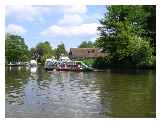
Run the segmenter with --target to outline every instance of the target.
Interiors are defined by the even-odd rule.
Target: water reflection
[[[155,117],[155,71],[130,71],[124,72],[116,70],[108,70],[105,72],[59,72],[55,71],[51,72],[47,72],[41,67],[31,69],[26,67],[22,67],[19,69],[15,67],[10,68],[6,68],[6,117]]]

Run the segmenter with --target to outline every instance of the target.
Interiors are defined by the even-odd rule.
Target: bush
[[[105,57],[106,58],[99,57],[101,58],[98,58],[94,61],[93,66],[95,68],[101,69],[105,69],[109,67],[110,66],[110,62],[109,58]]]
[[[113,56],[113,58],[111,62],[113,63],[111,64],[118,64],[126,66],[133,66],[131,67],[143,66],[152,65],[153,63],[153,50],[151,46],[150,45],[149,41],[147,41],[147,40],[137,36],[128,36],[127,41],[128,43],[122,48],[118,50],[118,48],[116,51]]]
[[[85,59],[81,60],[84,61],[82,62],[89,66],[92,67],[95,60],[96,59]]]
[[[150,47],[149,41],[146,41],[146,40],[136,36],[134,38],[133,36],[129,42],[129,46],[128,44],[127,49],[129,53],[129,58],[131,59],[131,63],[137,65],[137,66],[141,65],[139,66],[144,65],[152,65],[153,63],[153,54],[152,56],[153,50],[151,46]]]

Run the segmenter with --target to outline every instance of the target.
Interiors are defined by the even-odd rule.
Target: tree
[[[5,45],[5,53],[6,63],[12,62],[27,61],[28,61],[30,57],[28,48],[26,44],[25,43],[24,38],[21,37],[21,36],[10,34],[6,34]]]
[[[150,5],[148,6],[146,5],[144,6],[143,7],[146,12],[147,14],[148,12],[148,18],[147,16],[146,23],[147,23],[145,29],[146,29],[148,33],[145,35],[148,36],[151,38],[151,45],[154,49],[154,56],[156,52],[156,6],[154,5]]]
[[[31,57],[32,59],[36,59],[36,56],[35,51],[36,53],[36,48],[31,48],[30,51]]]
[[[39,61],[37,62],[44,63],[45,59],[50,58],[53,56],[54,56],[54,51],[51,46],[49,42],[47,41],[43,42],[41,42],[37,44],[36,48],[31,48],[31,52],[32,56],[33,59],[37,59]]]
[[[61,45],[60,43],[57,47],[56,52],[55,50],[56,56],[56,58],[58,58],[63,54],[64,55],[68,55],[68,54],[63,43]]]
[[[129,6],[127,5],[123,6],[119,5],[117,6],[107,6],[107,12],[106,12],[104,17],[100,20],[101,25],[102,26],[97,29],[100,31],[100,35],[97,39],[95,44],[97,45],[95,46],[101,47],[106,51],[110,52],[112,56],[111,61],[112,64],[137,65],[142,64],[142,65],[146,64],[150,64],[152,59],[152,52],[153,52],[152,48],[150,44],[151,40],[152,40],[151,37],[147,35],[148,31],[148,29],[146,29],[147,24],[147,20],[150,15],[150,12],[146,11],[143,6]]]
[[[83,41],[79,46],[79,48],[93,48],[94,47],[94,43],[93,43],[90,41]]]

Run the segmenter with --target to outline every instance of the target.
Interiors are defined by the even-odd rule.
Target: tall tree
[[[102,47],[107,51],[111,53],[112,57],[112,63],[127,64],[135,65],[139,65],[150,64],[152,59],[152,49],[150,45],[151,38],[148,36],[146,36],[148,32],[146,28],[147,22],[147,20],[150,15],[150,13],[145,10],[143,6],[129,6],[127,5],[123,6],[120,5],[116,6],[107,6],[107,12],[106,12],[104,17],[100,20],[101,25],[102,26],[97,29],[101,32],[99,37],[96,41],[96,45],[100,47]]]
[[[94,43],[90,41],[83,41],[79,46],[79,48],[93,48],[94,47]]]
[[[56,52],[55,50],[56,56],[56,58],[58,58],[62,55],[68,55],[68,54],[65,48],[65,45],[62,43],[61,45],[60,43],[57,47]]]
[[[31,52],[32,56],[33,59],[37,59],[38,61],[39,62],[44,63],[45,59],[48,58],[52,58],[50,57],[54,56],[54,51],[51,46],[49,42],[45,41],[46,42],[41,42],[37,44],[36,48],[31,48]]]
[[[26,44],[25,43],[24,38],[21,37],[21,36],[10,34],[6,34],[5,45],[5,54],[6,62],[10,63],[11,62],[26,61],[28,61],[30,57],[28,48]]]
[[[148,5],[150,6],[144,5],[143,7],[146,13],[148,13],[148,18],[147,16],[146,23],[147,23],[145,28],[147,31],[147,37],[148,35],[151,39],[151,44],[154,48],[154,56],[156,52],[156,6],[154,5]]]

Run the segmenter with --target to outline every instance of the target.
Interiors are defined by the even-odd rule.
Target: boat
[[[72,61],[68,58],[70,57],[65,56],[61,56],[59,59],[59,62],[67,62]]]
[[[9,62],[11,63],[7,64],[7,66],[26,66],[25,62],[17,62],[13,63]]]
[[[37,61],[35,60],[31,60],[29,66],[32,67],[36,67],[37,65]]]
[[[86,65],[81,61],[69,61],[67,62],[63,62],[58,64],[56,68],[57,71],[91,71],[94,70],[90,67],[89,67]]]
[[[56,68],[57,60],[53,59],[46,59],[44,67],[46,70],[52,70]]]
[[[85,64],[81,61],[73,61],[69,59],[69,58],[65,56],[62,56],[58,59],[60,60],[50,59],[46,59],[44,68],[49,71],[53,71],[54,69],[58,71],[92,71],[93,69]]]

